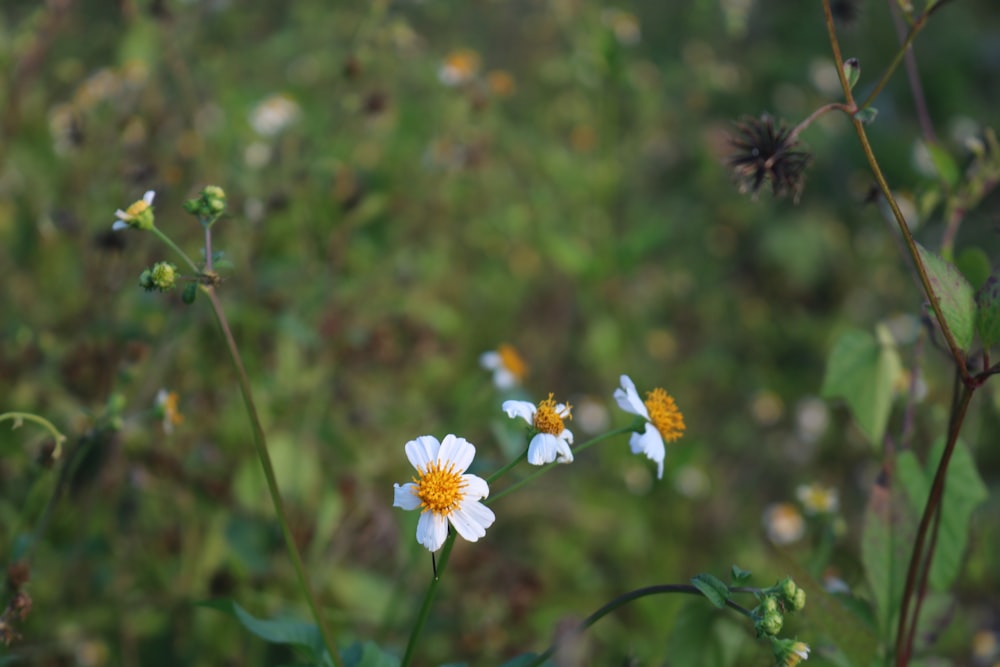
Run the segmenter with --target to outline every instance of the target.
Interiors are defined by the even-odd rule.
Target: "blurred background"
[[[273,665],[295,660],[197,601],[229,597],[259,616],[308,615],[294,581],[253,450],[239,389],[207,304],[140,290],[137,276],[156,260],[179,261],[149,233],[110,231],[115,213],[155,189],[156,224],[196,258],[203,231],[181,206],[209,183],[226,189],[230,214],[215,226],[214,246],[233,262],[219,291],[245,359],[299,542],[337,636],[375,640],[400,653],[432,569],[428,553],[414,541],[416,515],[392,508],[392,485],[412,475],[402,445],[417,435],[459,433],[478,446],[475,472],[486,476],[524,448],[524,430],[499,411],[503,398],[569,400],[577,442],[629,422],[610,397],[624,372],[644,391],[664,386],[684,412],[688,434],[668,450],[664,479],[620,437],[597,446],[494,505],[498,519],[483,542],[457,545],[417,662],[486,665],[549,645],[555,633],[624,591],[742,565],[768,586],[796,563],[867,596],[857,553],[862,511],[882,461],[839,402],[819,398],[827,353],[842,330],[889,325],[913,383],[903,381],[888,432],[897,434],[910,386],[917,387],[914,447],[922,454],[944,431],[952,388],[949,360],[920,338],[921,298],[878,205],[866,202],[872,180],[848,120],[830,113],[799,137],[815,157],[799,201],[741,195],[726,165],[735,120],[768,112],[792,125],[840,95],[819,3],[719,0],[678,3],[519,0],[240,3],[223,0],[3,0],[0,17],[0,409],[42,413],[85,450],[32,555],[32,610],[0,665]],[[922,82],[938,139],[961,165],[969,159],[967,140],[1000,123],[1000,14],[994,0],[964,0],[938,11],[915,43]],[[774,659],[746,627],[685,615],[688,599],[656,597],[634,603],[587,633],[589,664],[770,665]],[[1000,629],[997,494],[978,513],[956,612],[938,650],[961,664],[994,664]],[[910,89],[900,71],[878,100],[871,141],[923,244],[938,247],[943,221],[921,214],[921,196],[937,179],[923,152]],[[42,431],[0,427],[0,553],[12,563],[39,520],[59,473],[37,466]],[[861,59],[861,93],[872,88],[899,45],[887,2],[838,3],[843,54]],[[964,433],[992,490],[1000,473],[996,392],[981,392]],[[999,199],[991,196],[965,219],[956,248],[977,246],[996,262]],[[519,388],[497,391],[478,357],[506,342],[516,348],[529,368]],[[834,490],[841,500],[832,515],[809,517],[795,492],[813,482]],[[159,391],[175,392],[180,418],[165,421],[155,405]],[[807,613],[787,635],[814,637]]]

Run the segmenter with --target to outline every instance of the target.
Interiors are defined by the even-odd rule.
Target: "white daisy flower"
[[[504,343],[494,350],[483,353],[480,357],[480,365],[484,368],[493,372],[493,383],[500,391],[510,389],[520,384],[527,374],[527,365],[515,348],[511,345]]]
[[[838,489],[831,487],[826,487],[820,484],[815,483],[808,485],[800,485],[796,491],[796,495],[808,515],[825,514],[835,514],[839,508],[839,498]]]
[[[685,428],[683,416],[672,397],[662,387],[647,393],[646,401],[641,400],[634,384],[628,375],[622,375],[620,379],[621,387],[615,390],[613,395],[620,408],[629,413],[642,417],[647,423],[642,433],[632,433],[629,446],[634,454],[643,454],[658,465],[657,477],[662,480],[665,442],[673,442],[681,437]]]
[[[574,460],[570,446],[573,442],[573,433],[565,428],[563,419],[571,419],[571,405],[560,403],[556,404],[551,392],[547,399],[540,402],[537,407],[530,402],[514,400],[505,401],[502,406],[503,411],[511,418],[520,417],[530,424],[536,432],[530,440],[527,455],[528,462],[533,465],[543,465],[556,461],[560,463],[570,463]]]
[[[421,510],[416,533],[417,541],[432,552],[441,548],[447,536],[449,521],[464,539],[474,542],[485,535],[486,530],[495,520],[494,512],[479,501],[489,495],[487,481],[475,475],[464,474],[474,459],[475,447],[465,439],[449,434],[440,443],[434,436],[421,436],[405,445],[406,457],[418,472],[411,482],[394,485],[394,506],[407,510]]]
[[[135,202],[125,210],[118,209],[114,212],[117,219],[113,224],[112,230],[117,231],[133,227],[144,229],[149,229],[153,226],[152,205],[155,195],[154,191],[151,190],[146,192],[141,200]]]

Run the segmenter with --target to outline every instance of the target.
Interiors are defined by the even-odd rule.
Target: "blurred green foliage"
[[[196,601],[229,597],[259,617],[306,614],[272,517],[234,376],[207,307],[137,289],[139,272],[157,260],[177,261],[147,233],[109,231],[115,212],[155,189],[157,223],[196,257],[202,231],[181,206],[207,183],[225,187],[232,215],[216,225],[214,243],[233,264],[219,289],[247,364],[300,545],[336,633],[401,648],[432,566],[413,538],[415,517],[391,509],[391,484],[410,475],[402,444],[420,434],[460,433],[478,446],[477,472],[488,473],[506,462],[521,430],[506,420],[478,356],[505,341],[517,346],[531,366],[522,395],[536,401],[551,391],[576,405],[577,442],[587,438],[582,405],[595,423],[627,424],[609,397],[624,372],[642,389],[665,386],[684,411],[688,435],[669,449],[664,481],[620,439],[596,447],[494,506],[499,520],[480,544],[458,544],[421,648],[421,662],[488,664],[549,645],[556,628],[628,590],[741,564],[767,580],[808,559],[814,532],[776,557],[760,525],[765,506],[794,499],[796,486],[816,480],[840,490],[844,521],[831,555],[832,573],[867,596],[859,561],[860,517],[881,461],[839,403],[818,401],[827,355],[841,331],[888,325],[908,372],[918,364],[926,394],[916,408],[914,445],[920,458],[943,432],[952,385],[949,361],[927,342],[914,354],[922,299],[878,206],[864,203],[871,179],[847,119],[831,113],[800,137],[816,156],[800,202],[739,196],[724,165],[733,119],[768,111],[794,125],[822,103],[840,100],[818,3],[712,1],[607,5],[589,0],[236,3],[223,0],[130,2],[5,0],[0,10],[0,284],[0,409],[43,413],[86,450],[34,553],[30,590],[34,603],[15,653],[38,665],[270,665],[293,660]],[[968,0],[937,12],[915,46],[926,96],[943,148],[965,164],[963,137],[1000,123],[1000,17],[992,0]],[[744,664],[771,664],[769,652],[728,626],[677,617],[688,601],[656,597],[630,605],[588,632],[594,664],[675,664],[670,644],[690,626],[725,639],[713,651]],[[871,138],[890,183],[911,206],[921,243],[937,248],[944,223],[913,208],[936,177],[917,157],[918,125],[902,71],[881,96]],[[56,474],[34,464],[41,440],[2,428],[0,435],[0,551],[8,564],[39,518]],[[971,634],[998,618],[997,493],[979,513],[959,594],[963,606],[939,644],[946,655],[968,661]],[[898,45],[886,4],[870,2],[842,34],[844,54],[861,60],[860,95],[873,84]],[[997,488],[996,396],[986,388],[964,435],[990,489]],[[956,246],[980,248],[996,267],[997,196],[968,213]],[[153,406],[160,388],[178,392],[183,421],[166,435]],[[898,435],[907,382],[900,382],[887,432]],[[799,636],[810,637],[807,608]],[[103,428],[117,414],[122,428]]]

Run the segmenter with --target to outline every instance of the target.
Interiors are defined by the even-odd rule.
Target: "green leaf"
[[[844,61],[843,68],[849,87],[853,90],[860,77],[860,72],[861,70],[859,60],[855,56]]]
[[[928,275],[934,295],[940,307],[945,320],[959,348],[967,352],[972,342],[976,319],[976,303],[972,286],[955,266],[917,244],[919,255]]]
[[[236,618],[251,634],[271,643],[289,645],[299,647],[306,652],[310,661],[315,664],[332,665],[321,636],[315,625],[294,619],[274,619],[268,620],[258,619],[232,600],[214,600],[197,603],[200,606],[217,610]]]
[[[980,287],[985,284],[991,273],[991,266],[989,258],[985,252],[980,248],[976,247],[969,247],[962,251],[956,260],[956,266],[973,287]]]
[[[838,659],[831,655],[831,663],[860,667],[873,664],[878,648],[878,641],[874,631],[875,627],[870,608],[863,600],[841,594],[831,594],[802,566],[793,558],[779,552],[780,569],[791,577],[807,594],[807,603],[804,612],[810,619],[810,626],[820,633],[825,634],[829,644],[838,648],[841,654]]]
[[[730,615],[722,614],[715,609],[698,602],[686,605],[680,612],[674,623],[672,632],[666,643],[669,648],[671,664],[682,665],[686,667],[729,667],[735,663],[741,648],[746,642],[747,633],[743,626],[735,623]]]
[[[867,107],[855,113],[855,117],[863,124],[867,125],[873,123],[878,114],[878,110],[873,107]]]
[[[705,573],[695,575],[690,582],[709,599],[712,604],[719,608],[725,607],[726,602],[729,598],[730,594],[728,585],[713,575]]]
[[[895,384],[901,371],[901,362],[888,331],[881,326],[878,330],[879,340],[867,332],[852,329],[844,332],[836,341],[829,357],[821,393],[824,397],[831,398],[839,397],[845,400],[860,429],[876,447],[881,443],[889,417]]]
[[[924,143],[931,160],[941,178],[950,186],[956,185],[960,177],[960,171],[957,165],[947,151],[937,144]]]
[[[917,520],[899,485],[884,470],[872,488],[865,514],[861,543],[861,552],[866,578],[871,589],[875,607],[875,615],[882,640],[890,642],[895,630],[895,622],[904,585]],[[901,479],[912,471],[913,466],[907,464],[906,459],[913,456],[910,452],[904,452],[897,458],[896,475]]]
[[[973,512],[988,496],[988,491],[979,474],[974,461],[966,446],[960,441],[956,445],[949,467],[946,480],[939,531],[929,579],[931,587],[938,591],[947,591],[960,571],[968,538],[968,530]],[[921,468],[912,454],[906,459],[901,456],[899,463],[905,463],[907,468],[904,487],[914,512],[922,513],[929,496],[930,490],[937,467],[944,449],[945,439],[940,439],[935,443],[926,466]]]
[[[976,317],[976,327],[983,345],[988,348],[1000,341],[1000,274],[994,272],[976,293],[977,312]]]
[[[749,571],[745,570],[734,564],[731,569],[731,577],[734,584],[740,584],[746,582],[753,574]]]
[[[399,658],[383,649],[377,644],[371,641],[353,643],[341,652],[345,667],[397,667],[400,663]]]

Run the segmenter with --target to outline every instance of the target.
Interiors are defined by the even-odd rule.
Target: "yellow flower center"
[[[479,56],[476,52],[469,49],[462,49],[453,52],[446,57],[445,66],[452,70],[458,75],[462,77],[468,77],[478,71],[480,61]]]
[[[666,442],[673,442],[681,438],[685,429],[683,417],[674,400],[663,388],[657,388],[647,393],[647,397],[644,403],[649,413],[651,421]]]
[[[137,216],[149,208],[149,205],[143,200],[138,200],[129,206],[126,210],[126,214],[131,217],[135,217]]]
[[[500,345],[497,350],[502,364],[507,370],[519,380],[523,380],[527,374],[527,366],[525,362],[513,346],[505,343]]]
[[[548,398],[539,403],[534,419],[533,425],[540,432],[555,435],[561,434],[565,429],[563,418],[556,412],[556,403],[551,392]],[[567,404],[566,408],[567,412],[566,416],[567,420],[571,418],[570,412],[571,406]]]
[[[163,402],[164,417],[174,425],[178,425],[183,422],[183,416],[180,412],[178,407],[179,399],[178,393],[172,391],[168,393]]]
[[[417,485],[416,494],[420,500],[423,510],[429,510],[438,514],[448,515],[459,507],[464,496],[463,489],[466,485],[461,473],[456,470],[454,464],[450,462],[444,464],[434,461],[428,465],[427,469],[422,471],[418,470],[419,476],[411,479]]]

